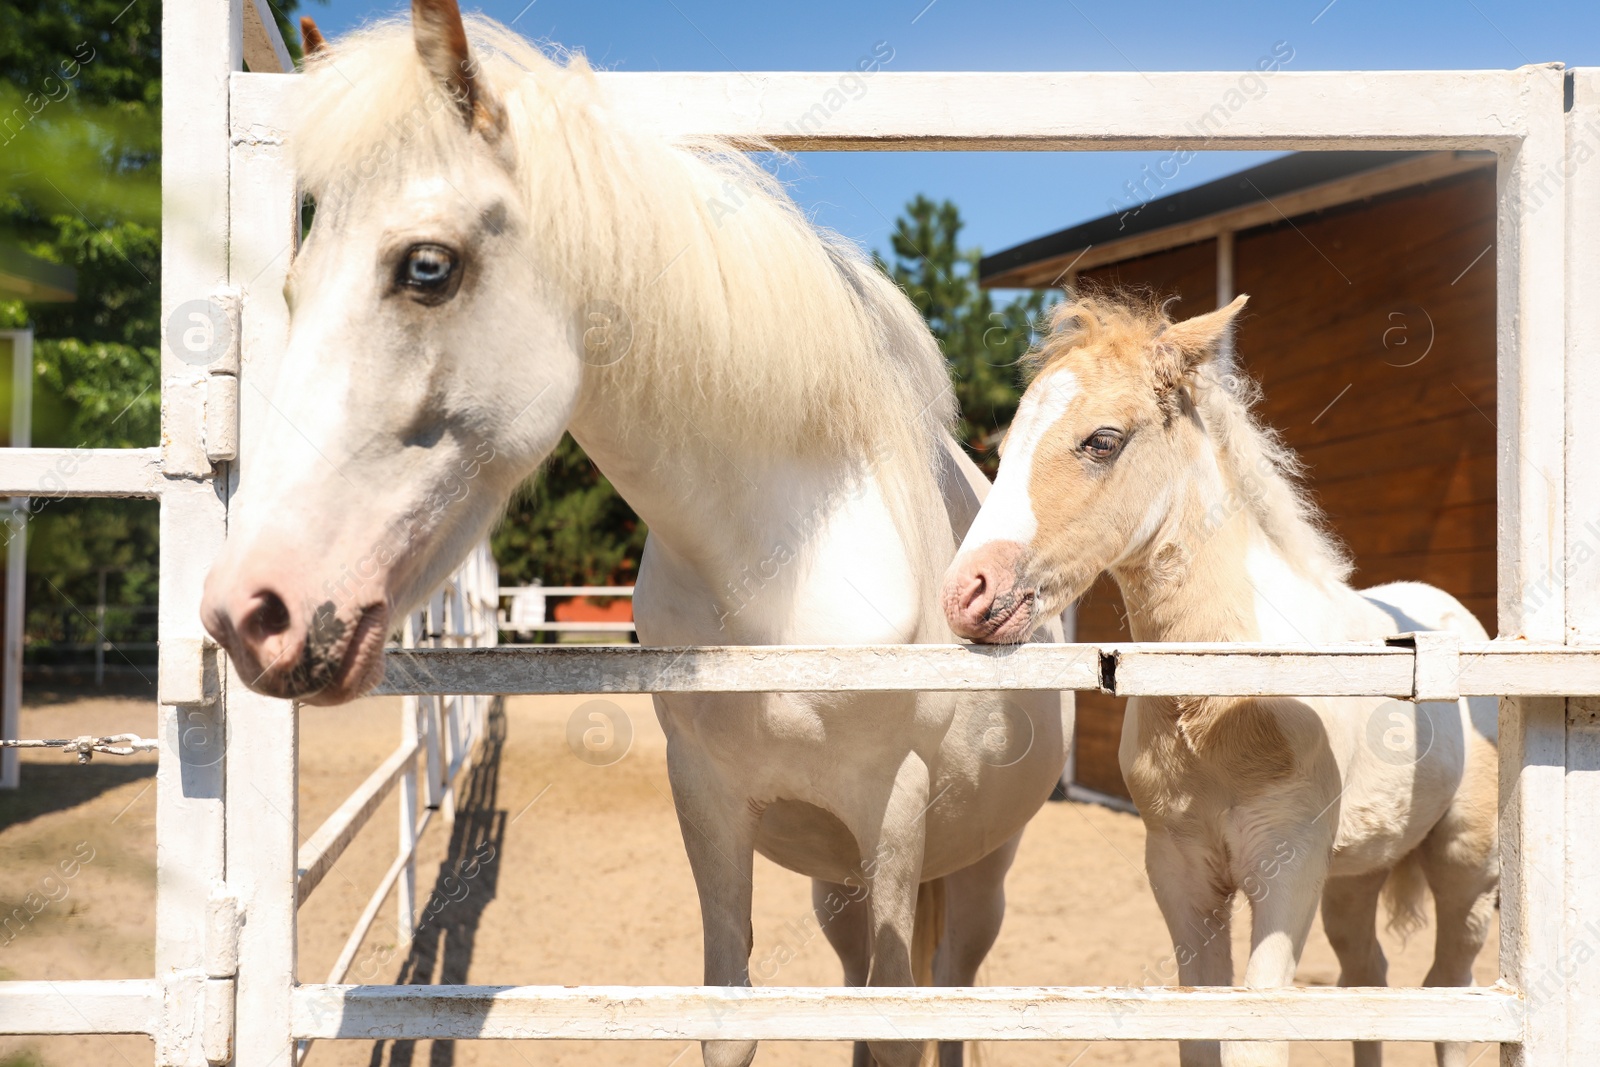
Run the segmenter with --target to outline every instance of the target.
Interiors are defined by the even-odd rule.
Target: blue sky
[[[1244,3],[949,0],[814,0],[799,4],[689,0],[463,0],[464,6],[513,25],[527,36],[583,50],[597,66],[622,70],[847,70],[885,42],[894,53],[885,70],[1245,70],[1285,41],[1294,51],[1288,70],[1353,69],[1504,68],[1556,60],[1575,66],[1600,65],[1600,5],[1588,2],[1530,3],[1509,0],[1288,0]],[[793,194],[816,221],[881,251],[900,207],[918,193],[955,200],[967,221],[963,241],[992,251],[1100,214],[1158,153],[806,153],[783,171]],[[407,0],[312,0],[303,6],[331,37],[367,20],[407,11]],[[1198,184],[1270,157],[1267,153],[1205,153],[1186,165],[1172,189]]]

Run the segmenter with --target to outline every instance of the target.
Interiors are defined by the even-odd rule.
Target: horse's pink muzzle
[[[337,704],[355,698],[376,684],[382,675],[382,647],[387,633],[387,604],[381,590],[368,583],[341,592],[337,600],[313,585],[309,568],[283,561],[278,565],[226,549],[206,579],[201,611],[205,628],[229,654],[240,676],[253,689],[264,694],[316,704]]]
[[[1028,550],[1015,541],[991,541],[973,549],[960,552],[946,573],[940,600],[950,629],[958,636],[982,643],[1004,644],[1025,642],[1032,633],[1037,606],[1037,592],[1027,580]]]

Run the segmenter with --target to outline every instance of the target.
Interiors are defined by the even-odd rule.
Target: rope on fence
[[[159,747],[159,742],[153,739],[142,738],[135,734],[126,733],[101,737],[86,735],[68,739],[0,739],[0,748],[58,748],[77,754],[79,764],[90,763],[95,752],[112,755],[125,756],[144,751],[156,751]]]

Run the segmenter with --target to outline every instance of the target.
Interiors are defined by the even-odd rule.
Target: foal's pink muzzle
[[[347,573],[342,588],[316,584],[320,569],[284,558],[279,552],[239,552],[230,544],[207,577],[200,611],[207,630],[229,654],[242,680],[259,693],[316,704],[337,704],[355,698],[376,684],[382,675],[382,648],[387,632],[388,605],[380,582],[355,580]]]
[[[1024,642],[1032,635],[1037,607],[1037,591],[1027,579],[1027,549],[1015,541],[991,541],[973,549],[960,552],[947,572],[942,589],[941,600],[948,624],[957,636],[983,643],[1001,644]]]

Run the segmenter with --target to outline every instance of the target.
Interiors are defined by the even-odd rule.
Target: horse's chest
[[[1310,719],[1309,709],[1297,709],[1287,714],[1276,705],[1244,700],[1224,711],[1185,710],[1179,701],[1139,699],[1129,702],[1118,758],[1134,801],[1146,812],[1179,812],[1201,807],[1230,807],[1282,789],[1283,785],[1313,769],[1298,741],[1295,719]],[[1331,765],[1323,768],[1331,783],[1337,776]]]
[[[869,644],[917,641],[923,596],[898,526],[876,478],[868,478],[846,491],[822,495],[801,494],[773,511],[788,516],[766,535],[774,550],[765,572],[735,574],[735,625],[753,640],[795,644]]]

